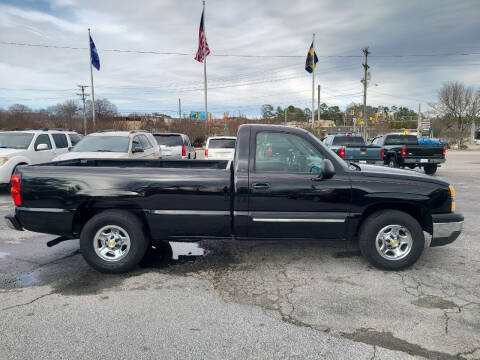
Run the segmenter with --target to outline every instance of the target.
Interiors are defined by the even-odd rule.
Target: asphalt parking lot
[[[97,359],[118,357],[146,359],[161,358],[204,359],[247,358],[405,359],[414,358],[443,359],[480,359],[480,246],[479,237],[480,151],[449,151],[447,162],[435,175],[455,185],[457,210],[465,215],[464,232],[456,242],[445,247],[429,248],[412,268],[398,272],[384,272],[371,267],[361,256],[355,244],[327,242],[202,242],[201,246],[208,250],[208,255],[178,261],[158,262],[125,275],[106,275],[97,273],[86,264],[78,250],[78,240],[68,241],[51,248],[45,246],[52,236],[12,231],[0,223],[0,359],[85,358]],[[13,205],[9,197],[4,193],[0,198],[0,217],[12,211]]]

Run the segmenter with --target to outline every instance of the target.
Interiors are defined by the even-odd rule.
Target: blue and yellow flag
[[[313,46],[313,41],[308,52],[306,60],[305,69],[307,72],[312,73],[315,67],[316,67],[316,63],[318,62],[318,59]]]

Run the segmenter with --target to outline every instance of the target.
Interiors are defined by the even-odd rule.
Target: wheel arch
[[[72,222],[72,232],[74,236],[79,236],[85,224],[96,215],[108,210],[120,210],[132,213],[139,218],[143,225],[145,233],[150,239],[150,229],[144,211],[139,205],[132,201],[120,201],[122,202],[114,201],[102,200],[100,201],[87,201],[81,204],[77,209],[74,214]]]
[[[380,202],[369,205],[361,215],[357,222],[353,236],[358,237],[360,229],[364,221],[371,215],[377,212],[385,210],[398,210],[407,213],[418,221],[423,230],[431,234],[433,233],[433,223],[430,209],[424,204],[417,202],[414,203],[410,202],[398,202],[391,201],[387,202]]]

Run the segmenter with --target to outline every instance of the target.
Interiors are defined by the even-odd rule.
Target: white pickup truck
[[[10,183],[11,176],[15,169],[18,165],[46,163],[51,161],[55,157],[66,152],[80,140],[81,136],[77,133],[72,131],[52,130],[21,130],[17,131],[0,131],[0,185],[6,185]]]

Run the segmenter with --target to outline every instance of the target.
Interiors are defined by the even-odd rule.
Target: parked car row
[[[73,131],[42,129],[38,130],[5,131],[0,133],[0,185],[6,185],[10,183],[11,176],[18,165],[29,165],[59,161],[78,159],[98,158],[105,159],[161,159],[188,160],[197,158],[195,149],[187,135],[179,133],[151,133],[143,130],[123,131],[110,130],[93,133],[84,137]],[[205,150],[205,158],[212,160],[231,160],[234,156],[236,137],[227,137],[215,136],[207,139]]]
[[[445,162],[446,148],[442,143],[427,143],[424,141],[420,144],[417,136],[392,133],[376,136],[368,146],[362,136],[353,134],[340,134],[328,135],[324,140],[325,144],[345,161],[370,164],[382,165],[386,165],[394,168],[398,167],[414,169],[416,167],[423,168],[426,174],[433,175],[440,164]]]

